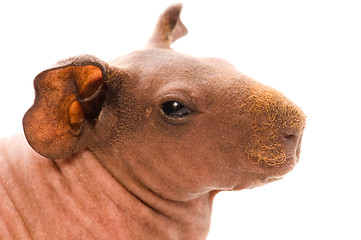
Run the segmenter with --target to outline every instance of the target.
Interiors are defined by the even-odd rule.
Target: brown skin
[[[302,111],[280,93],[259,83],[240,73],[228,62],[218,59],[202,59],[178,53],[170,49],[170,44],[187,32],[179,18],[181,5],[173,5],[161,16],[155,31],[146,48],[115,60],[108,64],[92,56],[84,55],[62,61],[52,68],[40,73],[35,79],[36,100],[24,117],[24,131],[28,144],[22,136],[0,140],[0,159],[2,167],[0,171],[0,235],[12,239],[205,239],[208,233],[213,199],[217,192],[224,190],[237,190],[256,187],[281,178],[293,168],[298,161],[302,134],[305,123],[305,117]],[[177,103],[185,106],[171,111],[172,106]]]

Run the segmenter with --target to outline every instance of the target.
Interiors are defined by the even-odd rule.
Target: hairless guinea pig
[[[78,56],[60,61],[55,66],[40,73],[34,80],[36,95],[34,104],[25,115],[23,121],[25,135],[6,138],[0,141],[0,237],[7,239],[205,239],[209,229],[213,197],[220,191],[252,188],[280,179],[294,167],[299,158],[302,133],[305,125],[305,117],[303,111],[274,89],[265,86],[240,73],[228,62],[214,58],[198,58],[176,52],[170,48],[170,44],[188,32],[179,19],[181,4],[170,6],[161,16],[154,32],[145,49],[120,57],[108,64],[93,56],[87,55]]]

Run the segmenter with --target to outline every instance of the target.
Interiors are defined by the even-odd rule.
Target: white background
[[[303,108],[308,117],[300,162],[296,169],[280,181],[258,189],[221,193],[215,199],[211,230],[208,239],[349,239],[361,239],[361,158],[360,154],[361,142],[360,92],[361,68],[361,8],[356,1],[345,0],[335,1],[308,0],[298,1],[265,0],[225,1],[205,1],[185,0],[182,19],[189,31],[188,36],[179,40],[172,46],[175,50],[198,56],[209,56],[225,58],[233,63],[242,72],[259,81],[277,88]],[[148,0],[118,1],[77,1],[73,0],[51,1],[1,1],[0,6],[0,66],[1,70],[0,91],[0,137],[23,131],[21,125],[22,114],[31,106],[34,97],[32,81],[36,74],[61,59],[81,53],[93,54],[106,61],[143,47],[152,32],[158,16],[172,1]]]

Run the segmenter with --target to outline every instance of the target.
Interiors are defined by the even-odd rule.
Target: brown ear
[[[52,159],[64,158],[69,156],[74,152],[86,147],[86,142],[83,136],[84,128],[88,128],[95,123],[100,111],[105,98],[107,67],[106,63],[92,56],[84,55],[61,61],[55,66],[40,73],[34,80],[34,84],[36,96],[33,106],[28,110],[23,119],[23,123],[25,135],[29,143],[39,154]]]
[[[182,4],[174,4],[166,9],[161,16],[160,16],[154,32],[148,43],[148,47],[170,48],[170,45],[179,38],[186,35],[188,31],[181,21],[180,19],[180,15],[182,8]]]

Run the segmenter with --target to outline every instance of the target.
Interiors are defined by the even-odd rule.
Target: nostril
[[[284,129],[280,131],[281,137],[284,137],[282,138],[291,140],[295,138],[298,138],[300,136],[301,132],[299,129]]]
[[[296,136],[295,134],[291,134],[285,133],[281,136],[285,139],[288,140],[292,140],[297,137]]]
[[[294,151],[297,147],[299,138],[301,134],[301,132],[296,130],[284,130],[286,131],[281,131],[281,138],[284,143],[287,150],[291,152]]]

